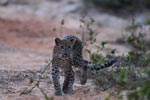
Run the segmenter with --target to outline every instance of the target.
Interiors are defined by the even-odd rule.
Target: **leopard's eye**
[[[61,49],[64,49],[64,46],[61,46]]]
[[[72,46],[68,46],[69,50],[71,47]]]

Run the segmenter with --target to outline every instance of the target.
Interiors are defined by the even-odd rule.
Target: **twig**
[[[52,61],[50,60],[49,59],[49,63],[45,66],[43,70],[41,70],[41,77],[38,77],[38,80],[34,81],[30,86],[26,88],[22,91],[21,91],[19,95],[31,93],[34,88],[39,87],[40,79],[46,76],[47,73],[48,75],[48,72],[46,72],[47,70],[50,71],[48,68],[50,65]]]
[[[31,93],[33,89],[39,85],[39,80],[34,82],[31,84],[32,85],[26,88],[22,91],[21,92],[19,95]]]

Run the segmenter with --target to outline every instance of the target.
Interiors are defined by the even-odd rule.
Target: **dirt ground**
[[[52,49],[54,45],[54,38],[57,37],[61,37],[68,34],[75,32],[76,30],[71,29],[67,28],[64,27],[62,31],[61,28],[59,31],[63,33],[62,35],[57,32],[53,32],[53,28],[57,28],[61,25],[57,25],[54,21],[37,19],[30,19],[23,21],[16,19],[10,19],[0,18],[0,95],[1,99],[0,100],[44,100],[44,96],[43,95],[38,88],[36,88],[29,94],[27,94],[19,96],[20,91],[24,88],[30,85],[29,79],[30,78],[25,76],[30,76],[29,70],[30,71],[37,71],[44,67],[47,63],[48,60],[51,59],[52,55]],[[110,94],[106,91],[97,91],[90,81],[90,80],[84,85],[80,85],[78,79],[76,79],[74,86],[74,90],[72,95],[65,95],[61,97],[58,97],[54,96],[54,90],[51,78],[46,78],[48,79],[44,79],[40,82],[40,86],[48,96],[54,98],[54,100],[104,100]],[[115,96],[110,96],[111,100],[115,100]],[[101,35],[101,36],[102,38],[107,36]],[[106,30],[107,33],[109,33],[109,30]],[[112,40],[114,39],[113,37]]]

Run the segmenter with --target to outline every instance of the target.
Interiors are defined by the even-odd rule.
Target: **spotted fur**
[[[52,76],[55,89],[55,95],[62,95],[64,92],[64,94],[68,94],[72,93],[72,88],[74,81],[74,72],[71,66],[80,67],[82,71],[81,80],[80,79],[81,84],[85,84],[87,80],[87,70],[99,70],[110,66],[114,64],[116,61],[115,59],[111,60],[105,64],[103,65],[88,65],[88,61],[84,60],[82,56],[82,50],[83,48],[82,41],[77,38],[77,37],[71,35],[64,37],[62,40],[58,38],[55,39],[55,46],[53,51],[52,68]],[[59,80],[59,74],[60,69],[62,69],[65,75],[65,78],[62,89]]]

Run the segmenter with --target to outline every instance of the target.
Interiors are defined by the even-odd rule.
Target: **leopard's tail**
[[[110,67],[111,66],[118,61],[114,58],[110,60],[104,64],[100,65],[101,64],[96,64],[89,66],[89,69],[92,70],[99,70]]]

